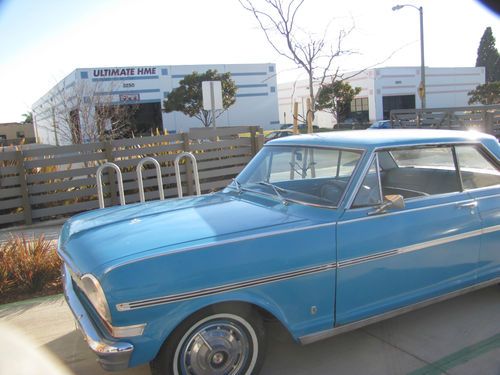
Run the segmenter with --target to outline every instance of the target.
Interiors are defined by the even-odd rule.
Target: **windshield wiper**
[[[289,204],[288,203],[288,199],[284,198],[281,194],[281,193],[286,193],[287,191],[288,190],[279,187],[271,183],[263,181],[259,181],[258,184],[270,187],[272,188],[276,195],[281,201],[283,205]]]

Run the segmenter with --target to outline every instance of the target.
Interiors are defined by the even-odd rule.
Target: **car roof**
[[[336,131],[287,137],[274,140],[266,144],[266,147],[272,145],[295,145],[329,147],[335,147],[359,149],[370,149],[379,147],[408,146],[427,144],[440,143],[481,142],[486,144],[492,142],[499,143],[493,136],[478,132],[472,131],[441,130],[431,129],[381,129],[376,131],[370,130]]]

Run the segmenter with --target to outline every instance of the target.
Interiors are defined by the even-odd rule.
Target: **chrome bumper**
[[[125,342],[112,342],[102,337],[94,325],[90,317],[78,298],[73,288],[72,281],[66,265],[63,265],[63,282],[65,298],[76,320],[78,327],[83,334],[84,338],[92,351],[98,356],[98,360],[104,370],[111,371],[116,371],[128,368],[129,361],[134,348],[132,344]]]

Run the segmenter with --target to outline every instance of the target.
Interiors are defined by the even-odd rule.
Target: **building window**
[[[6,140],[7,138],[7,136],[3,134],[0,134],[0,140]]]
[[[369,117],[369,104],[367,96],[362,98],[356,98],[351,101],[350,112],[350,117],[357,120],[358,121],[364,122],[368,121]]]
[[[270,73],[274,73],[275,69],[274,70],[274,66],[269,66],[269,71]]]
[[[164,68],[162,68],[161,71],[161,75],[167,76],[168,74],[168,69]]]
[[[20,139],[21,138],[25,138],[25,134],[24,131],[17,131],[16,134],[16,138]]]
[[[367,111],[369,110],[368,105],[368,98],[366,97],[364,98],[355,98],[355,99],[351,101],[351,112],[356,112]]]
[[[88,73],[89,72],[83,71],[79,73],[81,74],[80,75],[81,79],[88,79]]]
[[[383,119],[386,120],[390,119],[390,113],[392,110],[403,109],[416,109],[415,102],[415,95],[398,95],[396,96],[383,96]]]
[[[273,85],[271,88],[270,86],[270,91],[271,93],[275,93],[276,91],[276,89]]]

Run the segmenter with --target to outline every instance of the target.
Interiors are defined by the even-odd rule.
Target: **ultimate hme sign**
[[[93,78],[110,77],[136,76],[157,75],[157,67],[131,67],[127,68],[113,68],[93,69],[92,74]]]

